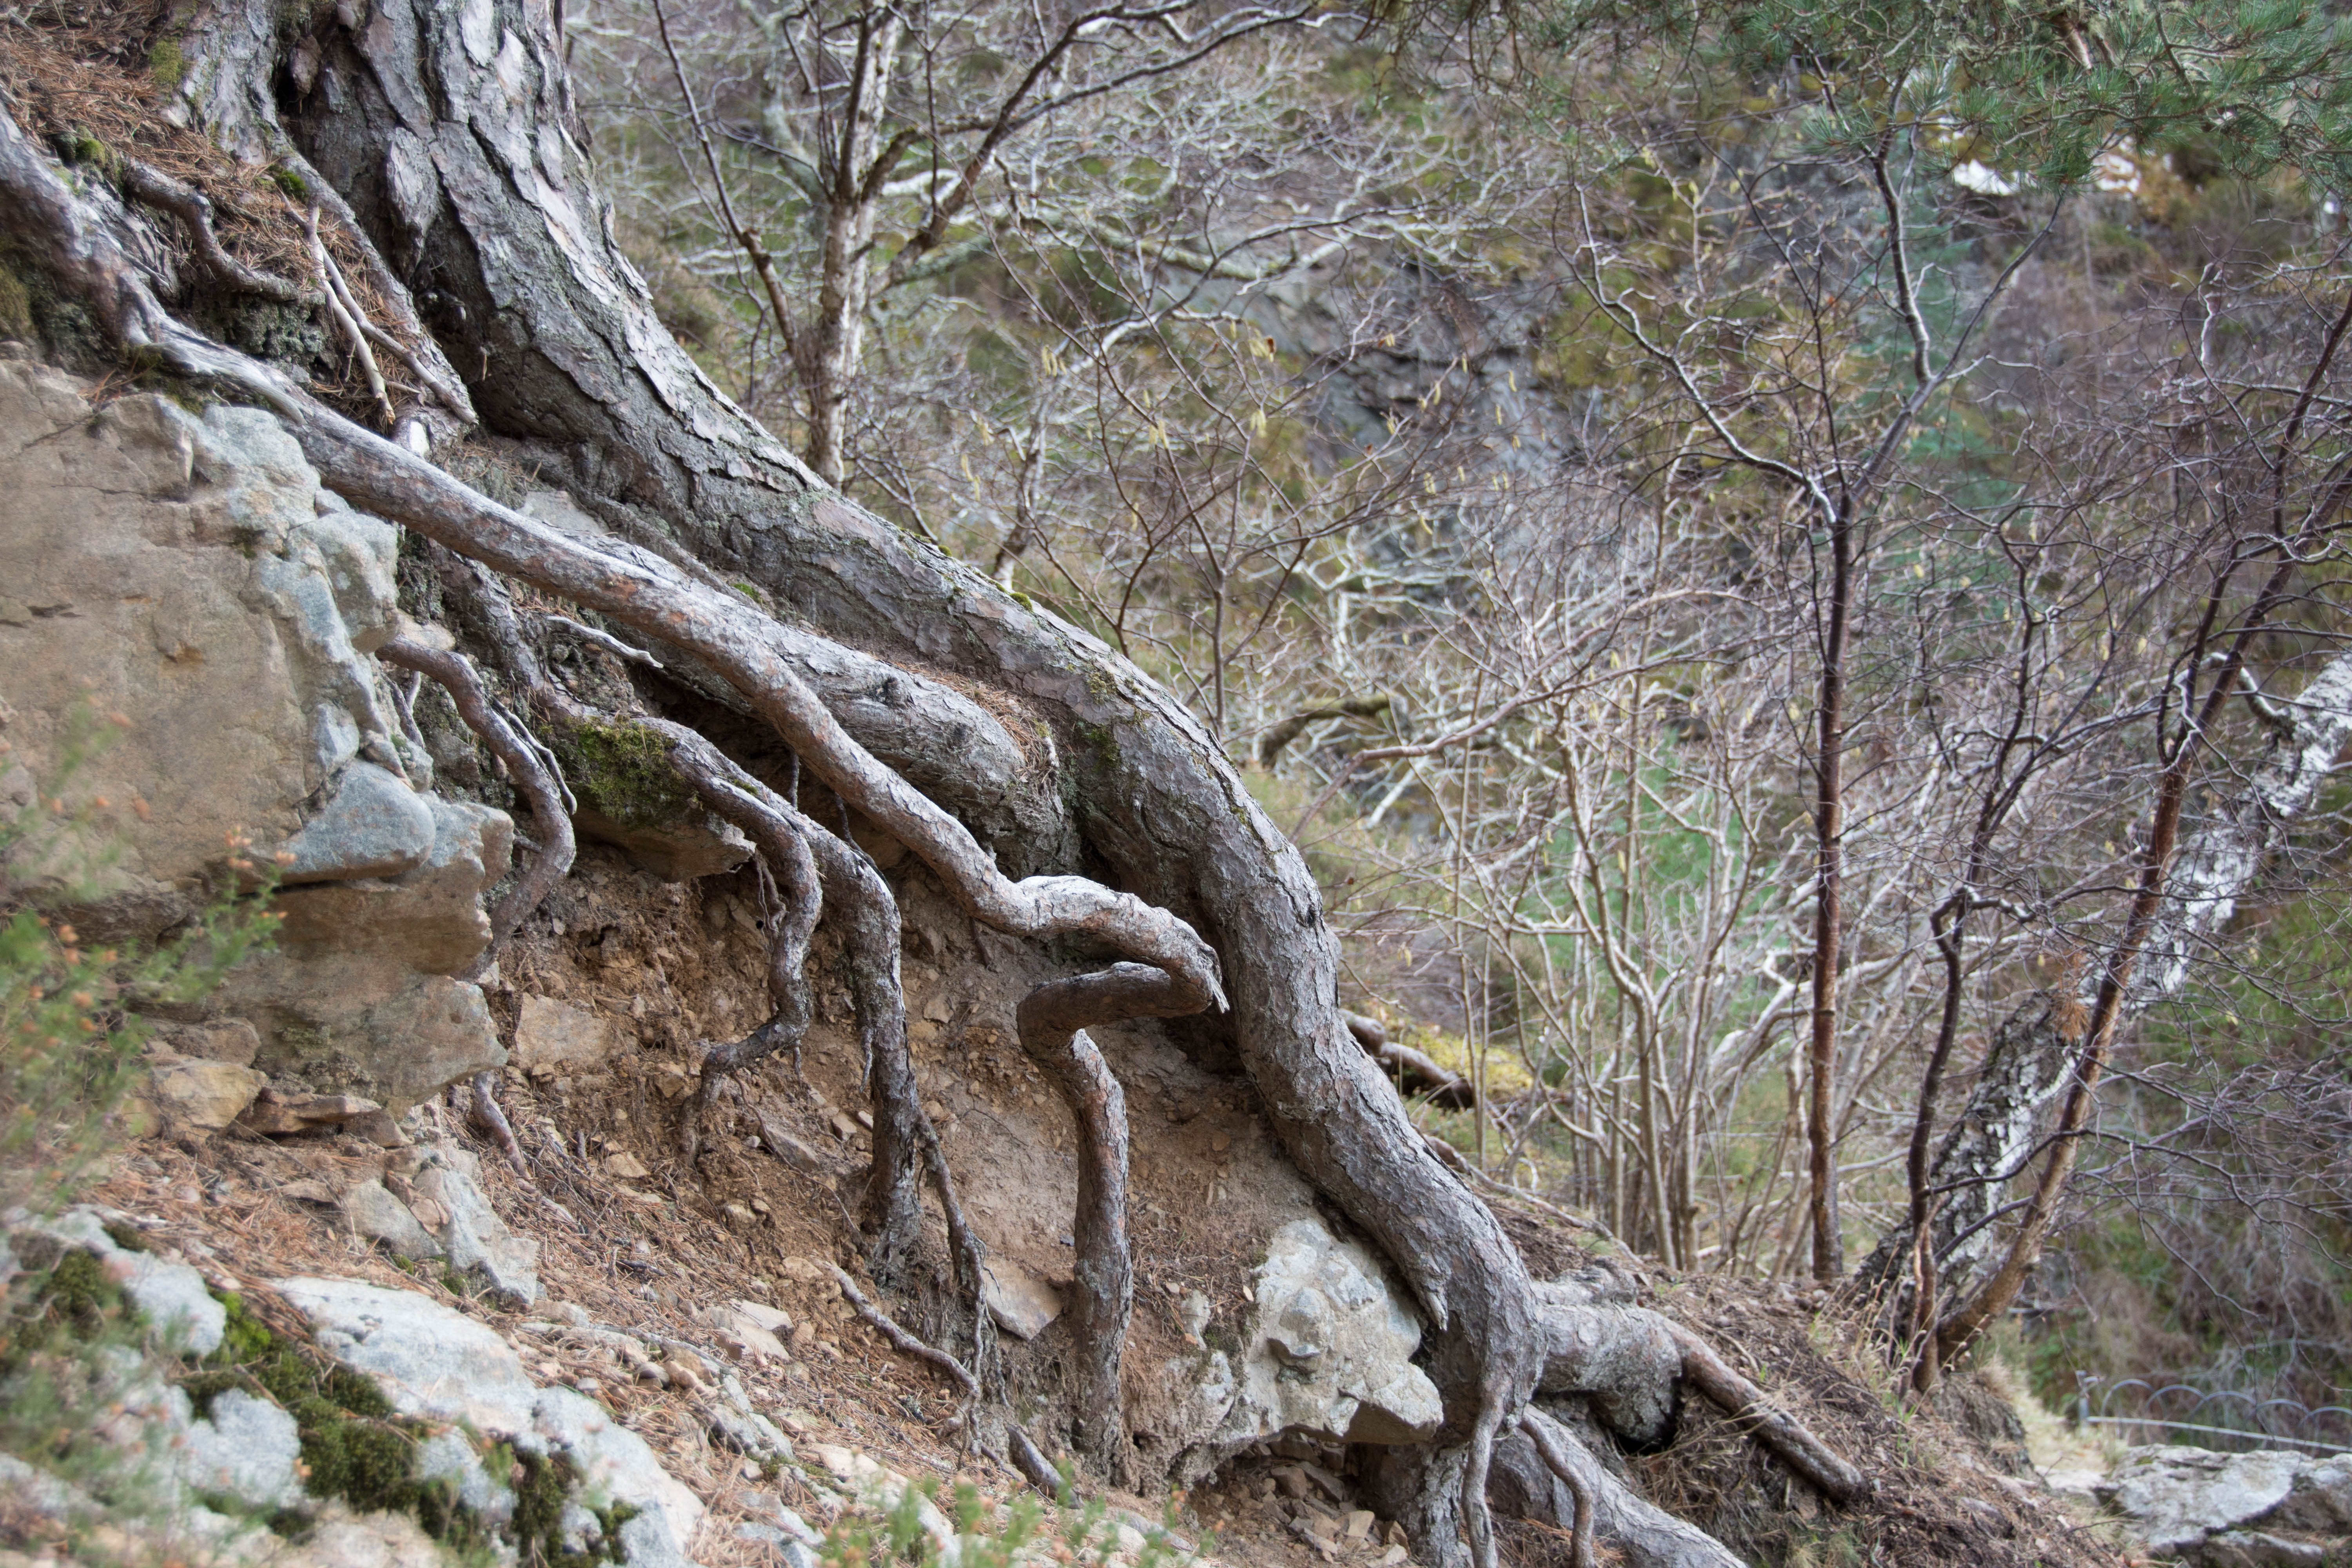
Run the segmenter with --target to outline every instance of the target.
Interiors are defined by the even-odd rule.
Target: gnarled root
[[[488,972],[504,943],[568,873],[576,854],[576,841],[561,785],[547,766],[541,752],[491,700],[470,662],[461,655],[396,638],[377,648],[380,662],[427,675],[446,689],[461,720],[487,744],[507,770],[510,781],[530,804],[541,845],[535,862],[491,910],[492,940],[466,976],[472,980]]]
[[[1120,1360],[1132,1308],[1133,1271],[1126,1220],[1129,1137],[1123,1091],[1083,1026],[1139,1016],[1183,1016],[1202,1010],[1211,999],[1197,979],[1145,965],[1122,963],[1101,972],[1048,983],[1025,997],[1016,1014],[1020,1043],[1069,1106],[1084,1150],[1079,1164],[1074,1237],[1076,1257],[1071,1318],[1076,1340],[1078,1446],[1124,1485],[1132,1463],[1119,1397]]]
[[[1572,1568],[1594,1568],[1593,1541],[1594,1502],[1592,1489],[1587,1485],[1583,1473],[1571,1460],[1559,1438],[1559,1429],[1533,1411],[1522,1411],[1517,1428],[1526,1435],[1554,1476],[1566,1487],[1571,1498],[1570,1555]]]
[[[1630,1442],[1646,1445],[1663,1438],[1672,1416],[1675,1380],[1684,1380],[1716,1405],[1822,1495],[1841,1504],[1867,1494],[1871,1486],[1860,1470],[1735,1370],[1696,1333],[1661,1314],[1643,1309],[1589,1304],[1575,1285],[1553,1284],[1538,1287],[1543,1300],[1539,1318],[1547,1349],[1541,1390],[1590,1395],[1601,1424]]]
[[[1567,1427],[1540,1408],[1531,1406],[1522,1413],[1514,1431],[1497,1445],[1496,1472],[1490,1483],[1497,1507],[1512,1515],[1583,1534],[1575,1521],[1589,1508],[1590,1539],[1609,1543],[1626,1568],[1743,1568],[1739,1559],[1714,1537],[1641,1499],[1608,1470]]]
[[[512,1168],[520,1173],[529,1174],[526,1159],[510,1124],[496,1098],[496,1073],[486,1070],[476,1075],[470,1081],[469,1111],[472,1121],[493,1139]]]

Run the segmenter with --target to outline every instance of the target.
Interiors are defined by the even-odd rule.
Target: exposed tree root
[[[1547,1466],[1568,1489],[1571,1497],[1570,1554],[1572,1568],[1594,1568],[1593,1540],[1594,1512],[1593,1494],[1578,1467],[1572,1463],[1559,1438],[1561,1435],[1556,1425],[1543,1420],[1533,1411],[1522,1411],[1518,1423],[1519,1430],[1526,1434]]]
[[[475,1075],[470,1081],[469,1111],[472,1121],[489,1134],[511,1166],[520,1173],[529,1175],[527,1161],[510,1124],[496,1098],[497,1074],[487,1070]]]
[[[250,267],[233,257],[221,246],[212,226],[212,203],[200,191],[127,154],[119,159],[120,184],[127,196],[177,216],[186,232],[195,257],[220,283],[233,289],[286,303],[317,303],[318,297],[286,280]]]
[[[1611,1547],[1625,1568],[1745,1568],[1738,1557],[1709,1534],[1643,1500],[1609,1471],[1567,1426],[1538,1407],[1524,1410],[1510,1439],[1498,1446],[1496,1491],[1509,1512],[1572,1531],[1581,1506],[1578,1495],[1590,1500],[1592,1537]]]
[[[486,743],[507,770],[510,781],[530,804],[541,847],[533,865],[499,900],[491,914],[492,940],[466,978],[478,978],[494,963],[503,945],[569,872],[576,854],[576,841],[562,786],[547,764],[542,751],[493,702],[469,661],[460,655],[397,638],[376,650],[381,662],[430,676],[447,691],[461,720]]]
[[[1771,1403],[1758,1386],[1734,1370],[1696,1334],[1669,1320],[1663,1320],[1683,1352],[1682,1374],[1705,1395],[1777,1455],[1793,1471],[1831,1500],[1843,1503],[1868,1495],[1872,1489],[1866,1477],[1789,1413]]]
[[[1069,1106],[1084,1151],[1079,1163],[1074,1237],[1077,1258],[1071,1315],[1076,1341],[1079,1447],[1121,1484],[1129,1484],[1131,1458],[1119,1397],[1120,1360],[1132,1308],[1133,1268],[1127,1235],[1128,1126],[1123,1091],[1083,1026],[1139,1016],[1181,1016],[1199,1011],[1210,999],[1195,981],[1140,963],[1118,963],[1105,971],[1049,983],[1024,997],[1017,1015],[1020,1043]]]
[[[851,1276],[835,1265],[830,1268],[845,1297],[859,1318],[883,1333],[898,1351],[925,1361],[947,1373],[968,1398],[977,1398],[981,1391],[977,1378],[951,1354],[932,1346],[897,1323],[865,1296]]]

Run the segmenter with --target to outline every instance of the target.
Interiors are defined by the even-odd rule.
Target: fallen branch
[[[1475,1109],[1477,1100],[1474,1085],[1421,1051],[1391,1039],[1384,1026],[1375,1019],[1352,1012],[1343,1012],[1342,1017],[1356,1042],[1394,1077],[1402,1080],[1401,1091],[1423,1096],[1441,1108],[1461,1111]]]

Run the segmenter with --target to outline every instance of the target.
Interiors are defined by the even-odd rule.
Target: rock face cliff
[[[513,826],[503,812],[431,793],[429,762],[403,737],[396,696],[369,653],[394,634],[397,531],[326,491],[290,438],[266,414],[221,406],[195,414],[163,396],[141,394],[92,405],[97,389],[27,360],[0,363],[0,700],[11,749],[0,776],[0,811],[38,809],[34,791],[94,737],[73,782],[110,805],[79,843],[51,844],[53,864],[8,867],[18,884],[100,866],[98,897],[71,914],[92,938],[152,937],[188,921],[241,846],[277,863],[284,920],[278,951],[247,968],[191,1025],[247,1024],[173,1031],[190,1055],[251,1068],[298,1089],[364,1097],[395,1115],[454,1080],[505,1061],[479,988],[461,979],[489,940],[480,894],[509,868]]]

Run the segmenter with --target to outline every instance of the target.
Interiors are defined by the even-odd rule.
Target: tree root
[[[499,902],[491,914],[492,940],[465,977],[473,980],[487,973],[504,943],[569,872],[576,853],[576,841],[560,782],[548,768],[542,751],[492,700],[469,661],[460,655],[395,638],[377,649],[379,661],[429,676],[447,691],[461,720],[486,743],[507,770],[510,781],[530,803],[541,844],[533,865]]]
[[[1832,1501],[1844,1503],[1869,1495],[1873,1489],[1868,1478],[1789,1413],[1769,1403],[1763,1391],[1735,1370],[1693,1332],[1670,1320],[1663,1320],[1683,1352],[1682,1373],[1698,1390],[1773,1452],[1794,1472]]]
[[[837,1266],[828,1266],[840,1289],[858,1317],[885,1335],[898,1351],[925,1361],[946,1372],[968,1398],[976,1400],[981,1393],[979,1381],[954,1355],[932,1346],[897,1323],[864,1295],[851,1276]]]
[[[253,268],[229,254],[220,244],[212,224],[213,204],[200,191],[134,158],[123,156],[119,159],[120,185],[127,196],[176,216],[187,233],[195,257],[222,284],[233,289],[285,303],[316,304],[320,297],[270,273]]]
[[[1643,1500],[1612,1475],[1564,1425],[1539,1408],[1532,1406],[1521,1413],[1511,1438],[1498,1447],[1496,1488],[1507,1506],[1523,1517],[1576,1531],[1575,1521],[1589,1498],[1591,1538],[1608,1543],[1626,1568],[1745,1568],[1738,1558],[1711,1535]]]
[[[1549,1299],[1539,1315],[1548,1351],[1541,1388],[1547,1392],[1590,1394],[1601,1425],[1633,1442],[1650,1444],[1664,1435],[1671,1421],[1672,1384],[1679,1376],[1773,1452],[1795,1474],[1832,1502],[1845,1503],[1868,1495],[1873,1487],[1859,1469],[1734,1369],[1696,1333],[1660,1313],[1646,1310],[1587,1304],[1572,1286],[1538,1287]]]
[[[496,1099],[496,1073],[486,1070],[474,1076],[470,1084],[469,1110],[473,1121],[491,1136],[510,1165],[520,1173],[529,1175],[527,1162],[511,1125]]]
[[[1559,1437],[1563,1435],[1555,1425],[1542,1420],[1533,1411],[1523,1411],[1518,1417],[1518,1429],[1526,1434],[1547,1466],[1568,1489],[1572,1499],[1572,1519],[1570,1527],[1571,1568],[1594,1568],[1593,1540],[1594,1502],[1592,1489],[1587,1485],[1582,1472],[1571,1462]]]
[[[314,267],[320,280],[326,311],[342,331],[389,431],[396,419],[388,391],[362,324],[365,317],[344,284],[319,234],[317,207],[313,206],[305,213],[305,228]]]

